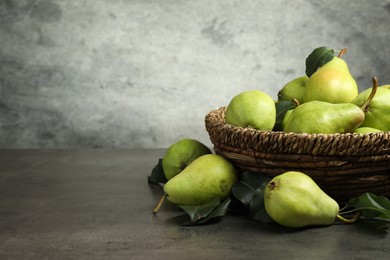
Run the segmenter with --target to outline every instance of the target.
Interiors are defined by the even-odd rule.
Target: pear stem
[[[338,58],[341,58],[347,51],[347,49],[345,48],[343,49],[342,49],[338,55]]]
[[[355,223],[359,218],[361,216],[361,212],[359,211],[357,211],[353,217],[349,219],[343,217],[339,214],[336,215],[337,219],[345,223],[352,224],[350,223]]]
[[[300,102],[295,98],[293,98],[292,101],[296,106],[299,106],[300,104]]]
[[[157,213],[161,207],[164,201],[167,196],[167,194],[164,194],[161,198],[156,206],[153,210],[153,212],[152,210],[153,214],[157,214]]]
[[[376,93],[378,86],[378,81],[376,77],[373,77],[372,80],[373,83],[372,90],[369,96],[363,105],[361,107],[361,111],[362,109],[365,113],[368,109],[368,105],[369,107],[370,103],[374,97]]]

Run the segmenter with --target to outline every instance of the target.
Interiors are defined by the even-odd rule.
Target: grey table
[[[274,224],[265,224],[254,221],[243,215],[229,214],[216,224],[189,227],[181,226],[176,222],[181,211],[167,202],[156,216],[152,214],[152,209],[162,194],[160,187],[150,187],[147,182],[147,177],[158,160],[163,154],[164,150],[144,150],[92,149],[89,150],[0,150],[0,259],[390,259],[390,238],[387,233],[374,230],[361,223],[350,225],[333,225],[328,227],[299,230],[290,230]]]

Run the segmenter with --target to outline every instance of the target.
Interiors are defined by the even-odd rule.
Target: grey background
[[[314,48],[325,45],[336,49],[349,48],[345,58],[361,89],[369,87],[371,76],[377,76],[381,84],[390,83],[389,63],[390,59],[390,1],[368,0],[349,1],[323,0],[285,0],[263,1],[223,0],[218,1],[140,0],[77,0],[0,0],[0,148],[136,147],[165,147],[182,137],[192,137],[210,145],[204,126],[204,116],[208,111],[226,105],[235,94],[248,89],[261,89],[276,99],[277,92],[287,81],[304,74],[305,58]]]

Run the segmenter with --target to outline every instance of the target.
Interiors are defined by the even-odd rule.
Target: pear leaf
[[[358,197],[350,199],[345,208],[354,208],[354,211],[360,211],[363,217],[367,219],[376,219],[390,222],[390,201],[387,197],[383,196],[378,196],[374,194],[366,192],[368,193],[364,193]]]
[[[253,196],[255,193],[257,188],[264,182],[267,182],[271,179],[267,176],[256,173],[246,171],[241,173],[239,181],[236,182],[232,188],[232,196],[241,202],[247,207],[249,207],[251,201]]]
[[[313,50],[313,52],[309,54],[307,58],[306,59],[306,69],[305,74],[309,77],[316,72],[318,68],[324,65],[333,59],[334,55],[334,49],[333,49],[323,46],[324,47],[319,47]]]
[[[148,176],[148,183],[157,185],[161,183],[165,183],[167,182],[167,178],[165,176],[162,165],[162,160],[161,157],[158,161],[157,165],[153,168],[150,176]]]
[[[240,180],[234,185],[232,189],[232,193],[233,197],[242,202],[247,209],[249,209],[249,215],[251,219],[265,223],[269,223],[273,221],[268,215],[265,209],[264,202],[264,191],[267,184],[271,179],[271,178],[265,175],[257,173],[249,172],[243,172],[240,177]]]
[[[216,207],[205,217],[197,221],[196,224],[203,224],[210,221],[211,220],[216,218],[221,217],[227,214],[231,200],[232,199],[228,198],[226,200],[221,203]]]
[[[276,111],[276,121],[274,126],[273,131],[281,131],[283,130],[282,125],[283,120],[285,115],[287,111],[293,109],[297,106],[294,102],[290,101],[279,101],[275,103]]]
[[[274,222],[271,217],[270,217],[266,211],[264,203],[264,191],[268,182],[263,182],[256,190],[250,203],[250,215],[252,219],[265,223],[269,223]]]
[[[188,218],[184,220],[182,224],[185,225],[194,225],[195,223],[211,214],[216,207],[221,204],[220,199],[217,197],[213,197],[212,199],[201,205],[194,206],[182,205],[178,205],[178,207],[185,211],[186,215],[187,214]]]

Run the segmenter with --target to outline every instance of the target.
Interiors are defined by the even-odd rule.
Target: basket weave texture
[[[383,132],[363,134],[348,133],[344,134],[321,134],[287,133],[279,131],[264,131],[234,126],[226,123],[224,119],[225,106],[208,113],[205,117],[205,125],[216,153],[221,155],[229,160],[240,170],[260,173],[272,177],[287,171],[301,171],[308,175],[330,196],[340,202],[344,202],[365,192],[371,192],[375,194],[390,197],[390,132]]]

